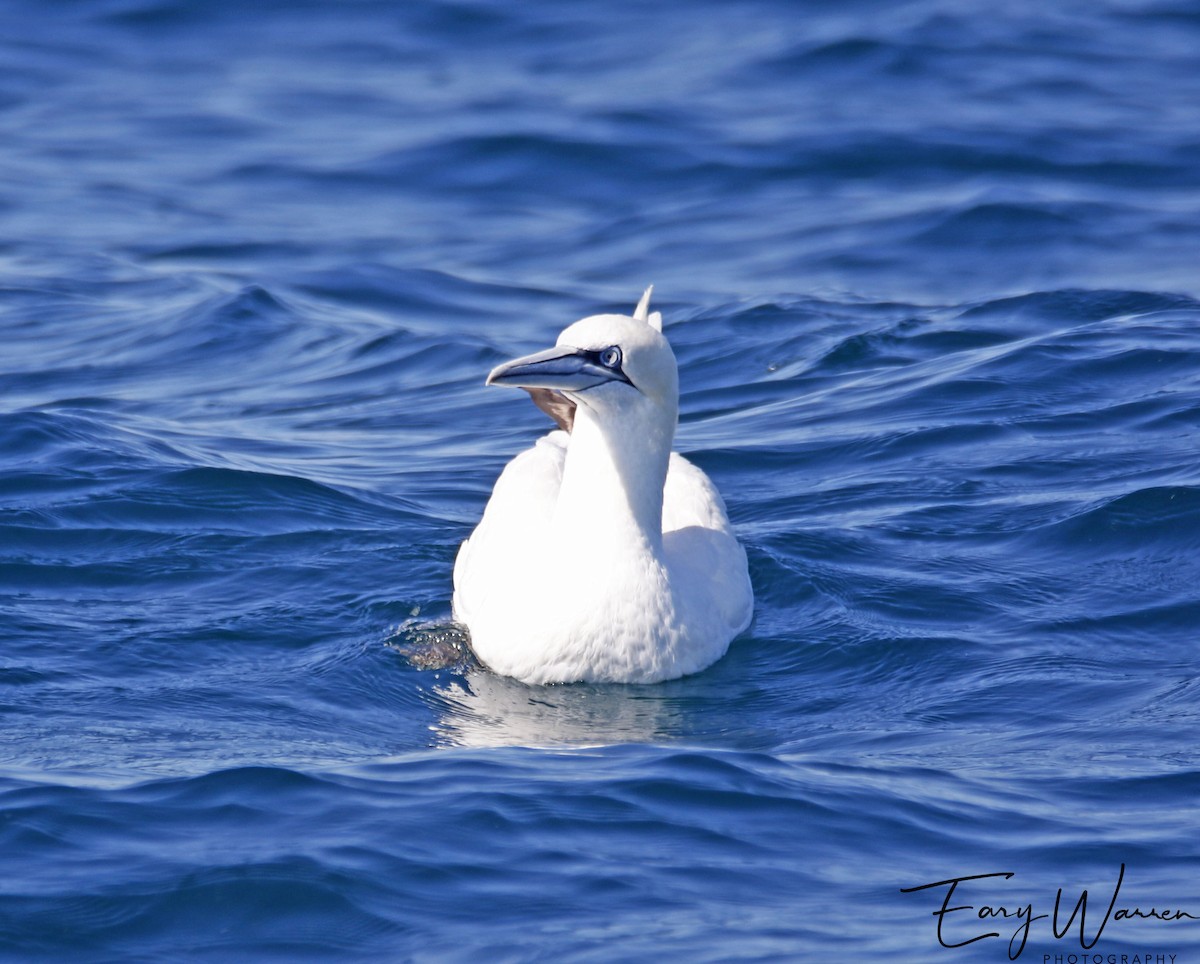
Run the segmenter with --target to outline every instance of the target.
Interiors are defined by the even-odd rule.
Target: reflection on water
[[[433,728],[438,742],[443,745],[469,747],[510,746],[539,747],[564,746],[590,747],[627,743],[673,742],[683,736],[684,719],[677,702],[659,688],[627,685],[572,685],[532,686],[479,668],[463,676],[439,683],[432,689],[442,715]]]
[[[440,719],[432,727],[437,745],[469,747],[514,746],[532,747],[601,746],[625,743],[676,742],[684,736],[687,718],[678,695],[670,684],[652,687],[632,685],[532,685],[495,674],[481,665],[471,651],[467,631],[454,623],[424,623],[412,619],[398,627],[386,644],[419,670],[431,671],[436,682],[429,694]]]

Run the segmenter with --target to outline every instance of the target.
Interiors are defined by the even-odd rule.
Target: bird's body
[[[454,570],[455,617],[468,627],[477,657],[493,670],[529,682],[655,682],[702,670],[724,654],[730,641],[750,623],[753,602],[744,552],[733,536],[722,499],[705,473],[671,450],[677,418],[677,373],[673,354],[642,299],[635,316],[605,315],[583,319],[562,332],[556,348],[494,369],[488,383],[512,384],[559,396],[574,417],[554,416],[571,431],[553,431],[510,462],[499,478],[479,525],[460,550]]]

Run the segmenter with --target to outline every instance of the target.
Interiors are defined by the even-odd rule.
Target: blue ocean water
[[[1114,919],[1119,909],[1200,912],[1200,14],[1181,0],[658,3],[310,2],[6,0],[0,49],[0,959],[12,961],[637,960],[1041,961],[1059,954],[1197,958],[1200,919]],[[749,553],[756,622],[708,672],[659,686],[525,686],[478,668],[450,623],[450,569],[504,462],[549,425],[522,396],[483,388],[491,365],[544,346],[580,315],[629,308],[652,281],[682,370],[680,447],[717,481]],[[1086,887],[1087,920],[1064,926]]]

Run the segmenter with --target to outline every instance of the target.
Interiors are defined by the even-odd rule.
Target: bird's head
[[[651,287],[644,294],[632,316],[609,314],[591,316],[571,324],[560,334],[555,347],[496,366],[487,378],[487,385],[507,385],[529,389],[553,389],[605,421],[633,416],[636,420],[669,418],[673,428],[678,405],[678,373],[674,355],[661,330],[661,313],[648,311]]]

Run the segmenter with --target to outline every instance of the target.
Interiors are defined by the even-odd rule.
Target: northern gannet
[[[699,671],[719,659],[752,618],[753,598],[745,552],[733,535],[722,498],[705,473],[672,450],[678,415],[678,375],[675,357],[662,331],[661,313],[649,313],[649,288],[632,315],[592,315],[565,328],[553,348],[497,366],[486,384],[524,387],[560,427],[514,458],[501,473],[478,526],[460,548],[454,568],[453,614],[469,631],[474,652],[491,670],[529,683],[588,682],[652,683]]]

